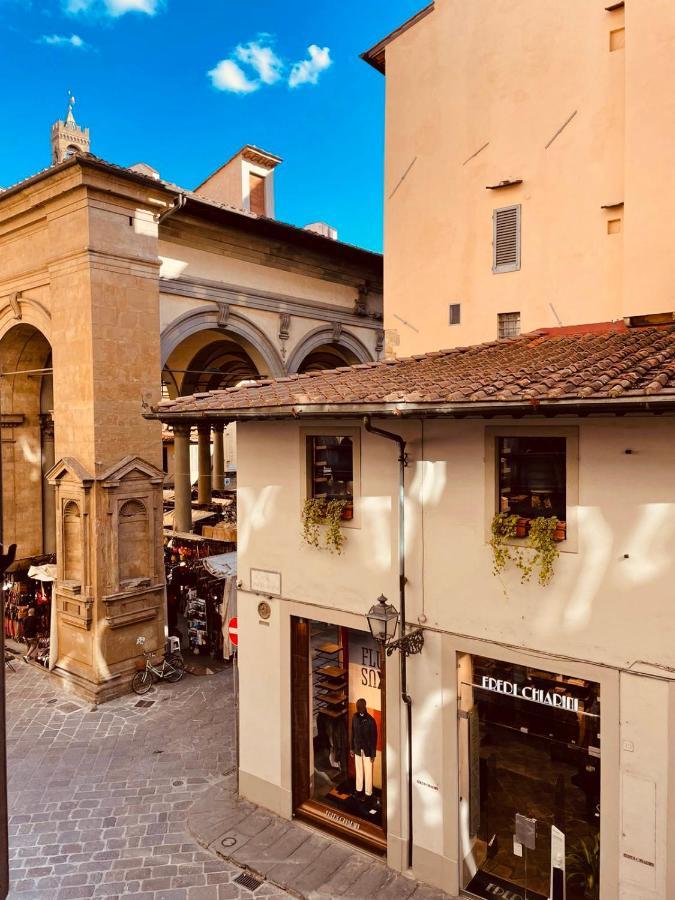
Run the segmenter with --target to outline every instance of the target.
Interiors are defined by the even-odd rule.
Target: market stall
[[[47,669],[53,668],[56,660],[56,639],[54,618],[51,614],[52,604],[52,586],[56,578],[55,557],[52,555],[15,560],[7,569],[2,587],[4,606],[4,634],[7,641],[19,644],[27,644],[24,628],[26,619],[29,615],[37,617],[37,633],[38,645],[35,660]],[[32,609],[35,613],[28,613]]]

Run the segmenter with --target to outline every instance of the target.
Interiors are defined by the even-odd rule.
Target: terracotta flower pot
[[[566,522],[559,522],[556,527],[554,532],[553,537],[556,542],[560,542],[566,540]]]
[[[529,532],[530,520],[529,518],[524,518],[520,517],[516,524],[516,537],[523,538],[527,536]]]
[[[354,513],[353,506],[348,506],[343,509],[341,515],[341,519],[344,521],[352,520]]]

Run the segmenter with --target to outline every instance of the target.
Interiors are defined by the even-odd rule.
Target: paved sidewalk
[[[234,761],[233,682],[231,668],[212,676],[188,676],[177,685],[160,684],[142,698],[132,694],[96,708],[69,696],[46,673],[17,659],[12,672],[6,669],[11,900],[62,900],[134,898],[138,900],[233,900],[300,897],[322,900],[343,897],[350,900],[438,900],[448,897],[392,872],[381,861],[295,822],[287,822],[234,796]],[[252,881],[249,888],[235,881],[249,873],[259,874],[261,882]]]
[[[234,765],[231,671],[203,677],[189,676],[177,685],[160,684],[144,697],[128,696],[96,708],[68,696],[46,673],[16,659],[13,672],[6,669],[10,827],[11,900],[78,900],[82,898],[134,898],[138,900],[237,900],[245,898],[285,898],[289,895],[265,883],[253,893],[236,882],[243,870],[206,851],[189,835],[186,811]]]
[[[200,844],[227,860],[248,869],[269,884],[308,900],[331,900],[336,897],[345,900],[450,900],[450,895],[423,885],[392,871],[380,860],[297,822],[288,821],[235,796],[235,776],[231,775],[195,801],[188,814],[188,828]]]

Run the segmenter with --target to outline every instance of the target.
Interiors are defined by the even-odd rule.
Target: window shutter
[[[521,209],[520,205],[517,205],[493,210],[493,272],[497,273],[515,271],[520,269],[520,216]]]
[[[459,325],[461,318],[461,305],[457,303],[458,304],[449,304],[449,325]]]

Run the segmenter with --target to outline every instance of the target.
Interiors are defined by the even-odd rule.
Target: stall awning
[[[33,565],[29,567],[28,574],[29,577],[43,582],[52,582],[56,581],[57,575],[57,566],[54,564],[45,564],[43,565]]]
[[[220,578],[224,578],[231,575],[236,575],[237,569],[237,555],[235,551],[229,553],[219,554],[203,558],[202,563],[209,573],[215,577]]]

